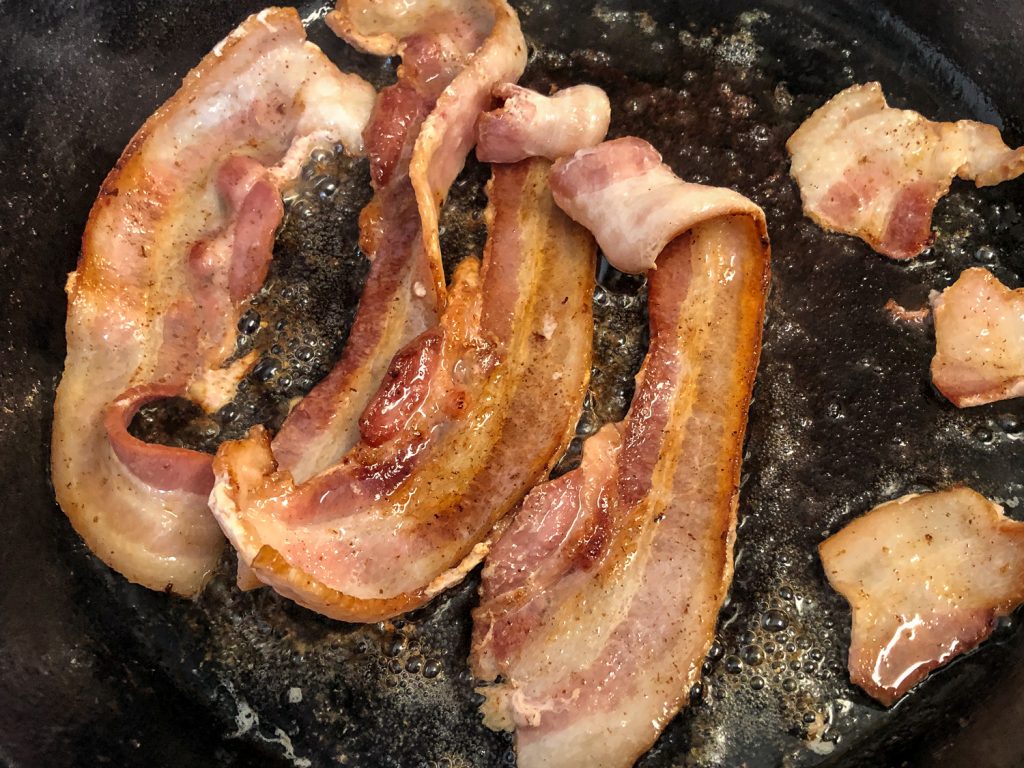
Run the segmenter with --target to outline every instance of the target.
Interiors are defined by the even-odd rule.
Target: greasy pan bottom
[[[1024,495],[1024,408],[1019,400],[958,412],[933,391],[927,373],[933,342],[930,330],[899,326],[881,308],[889,297],[915,307],[969,266],[982,264],[1014,287],[1024,271],[1024,185],[979,191],[958,183],[936,213],[937,242],[923,258],[904,266],[878,257],[859,241],[825,233],[803,218],[782,145],[810,110],[850,83],[879,79],[893,102],[938,118],[1001,120],[981,91],[892,17],[822,3],[818,10],[780,0],[753,11],[722,5],[696,12],[657,2],[650,12],[618,11],[612,3],[573,12],[571,25],[557,4],[517,3],[533,53],[524,83],[543,89],[585,81],[604,86],[613,103],[612,134],[644,136],[686,179],[734,187],[766,208],[773,244],[773,284],[745,459],[735,582],[695,704],[674,721],[641,766],[746,766],[1018,764],[1024,754],[1022,736],[998,727],[1021,719],[1015,662],[1024,654],[1024,631],[1005,621],[984,648],[940,672],[892,710],[883,710],[847,682],[849,611],[826,583],[814,550],[823,537],[857,514],[903,493],[965,481],[1015,514]],[[173,4],[156,0],[134,10],[16,10],[0,37],[14,64],[0,83],[0,167],[10,187],[0,214],[0,335],[0,487],[5,488],[7,530],[0,546],[0,762],[15,766],[129,765],[462,766],[513,765],[511,739],[481,726],[466,661],[477,574],[420,611],[386,626],[355,626],[325,620],[264,590],[243,595],[232,585],[232,554],[197,602],[173,599],[128,584],[88,554],[52,501],[46,470],[52,393],[63,362],[63,273],[73,266],[80,234],[98,183],[138,124],[171,93],[181,75],[245,14],[236,2]],[[278,423],[284,399],[306,391],[336,358],[366,271],[356,250],[355,214],[366,200],[364,163],[324,159],[289,210],[269,284],[251,308],[267,325],[239,343],[260,349],[264,359],[233,406],[208,418],[161,406],[136,421],[136,432],[207,449],[255,422]],[[580,433],[623,414],[644,343],[644,294],[640,283],[604,269],[598,294],[594,391]],[[443,242],[449,262],[481,249],[484,169],[471,163],[445,215]],[[314,19],[310,34],[340,63],[383,85],[393,68],[348,51]],[[321,198],[322,177],[339,180],[339,191]]]

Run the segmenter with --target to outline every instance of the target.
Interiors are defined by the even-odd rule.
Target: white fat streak
[[[223,682],[223,686],[229,693],[237,708],[237,713],[235,717],[236,731],[227,735],[227,738],[239,738],[252,732],[255,737],[267,743],[280,745],[283,749],[285,758],[298,768],[311,768],[312,764],[311,760],[296,756],[290,737],[281,728],[273,726],[274,736],[267,736],[261,731],[259,716],[252,708],[244,698],[237,694],[231,683]],[[292,688],[289,692],[289,697],[292,690],[300,690]]]

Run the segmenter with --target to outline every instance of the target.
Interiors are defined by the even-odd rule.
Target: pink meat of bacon
[[[800,188],[805,214],[824,228],[860,237],[876,251],[897,260],[916,257],[932,240],[931,219],[936,202],[948,192],[953,176],[975,181],[978,187],[995,185],[1024,174],[1024,148],[1009,150],[994,126],[967,120],[950,123],[932,122],[913,111],[890,108],[878,82],[848,87],[812,114],[788,140],[792,175]]]
[[[604,90],[591,85],[577,85],[560,91],[549,97],[511,83],[503,83],[494,88],[493,96],[502,102],[501,108],[480,115],[477,125],[477,158],[484,162],[509,163],[536,156],[555,160],[572,154],[580,149],[594,146],[604,140],[610,123],[610,103]]]
[[[214,465],[217,480],[210,505],[243,562],[260,581],[313,610],[347,621],[377,621],[416,608],[458,580],[484,556],[491,531],[534,484],[546,475],[572,436],[589,379],[595,246],[589,235],[558,210],[549,194],[547,161],[537,159],[496,167],[489,191],[489,238],[482,269],[473,258],[458,267],[448,306],[438,325],[414,339],[394,357],[380,387],[359,421],[361,440],[333,465],[301,483],[276,466],[265,431],[258,428],[245,440],[222,444]]]
[[[569,211],[584,211],[602,248],[624,250],[620,228],[633,204],[622,196],[623,181],[651,174],[650,187],[662,190],[662,199],[646,198],[650,209],[662,205],[687,223],[672,235],[636,228],[635,247],[666,240],[649,279],[650,346],[626,420],[606,426],[585,443],[580,468],[532,489],[486,560],[473,630],[471,667],[483,685],[485,723],[495,729],[515,729],[519,768],[632,765],[685,702],[713,638],[718,614],[730,584],[742,442],[760,346],[769,254],[763,213],[750,202],[742,206],[745,213],[719,213],[713,202],[687,217],[673,197],[701,206],[722,194],[708,187],[703,197],[681,181],[668,185],[656,150],[636,138],[606,143],[555,166],[552,185]],[[639,180],[627,189],[645,188]]]
[[[573,218],[594,233],[608,261],[620,271],[639,274],[658,267],[656,261],[669,242],[701,221],[734,214],[763,218],[763,214],[753,202],[731,190],[684,182],[663,163],[660,154],[648,143],[633,136],[602,143],[598,147],[580,150],[571,157],[558,162],[552,175],[552,190],[557,204]]]
[[[475,117],[490,104],[490,92],[495,83],[518,79],[525,65],[526,46],[515,14],[503,0],[386,1],[342,0],[326,20],[337,33],[359,49],[380,55],[401,55],[398,82],[382,91],[365,133],[375,195],[361,216],[361,245],[373,263],[343,355],[329,375],[293,410],[272,443],[276,460],[301,483],[336,463],[359,439],[358,419],[379,385],[393,355],[409,341],[436,324],[446,298],[438,235],[439,208],[473,144]]]
[[[243,304],[261,287],[270,260],[274,234],[283,214],[280,188],[296,176],[313,147],[341,142],[352,152],[362,151],[361,133],[376,94],[362,79],[340,73],[306,37],[294,10],[271,9],[250,17],[214,49],[185,79],[181,89],[143,125],[104,182],[86,227],[78,268],[68,280],[67,360],[56,398],[51,470],[59,504],[94,553],[133,582],[186,595],[196,594],[215,565],[224,541],[206,505],[212,483],[211,456],[145,443],[129,435],[127,426],[141,405],[158,398],[184,395],[211,409],[226,402],[251,359],[224,366],[234,349],[235,325]]]
[[[931,365],[933,383],[957,407],[974,406],[1024,395],[1024,289],[1010,290],[984,268],[972,268],[964,271],[955,283],[940,294],[932,294],[936,343],[936,352]]]
[[[884,705],[891,705],[935,669],[977,646],[991,634],[997,618],[1008,614],[1024,600],[1024,524],[1005,517],[1001,508],[969,488],[958,487],[939,492],[913,494],[882,504],[843,528],[818,547],[830,584],[850,602],[853,614],[849,669],[852,681]]]

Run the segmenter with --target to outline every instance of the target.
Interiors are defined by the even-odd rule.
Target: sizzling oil
[[[693,701],[640,764],[646,766],[882,765],[894,749],[934,735],[984,685],[975,658],[995,669],[1004,644],[1021,642],[1010,621],[985,648],[939,673],[887,713],[849,684],[845,668],[850,616],[843,599],[828,589],[815,553],[817,543],[854,516],[903,493],[965,481],[1017,513],[1024,491],[1017,468],[1024,462],[1021,400],[957,412],[932,390],[926,370],[933,343],[929,329],[895,324],[881,308],[890,296],[912,308],[971,264],[985,264],[1010,285],[1019,285],[1024,263],[1015,247],[1024,237],[1020,186],[978,191],[959,184],[935,212],[936,244],[910,265],[889,262],[851,238],[825,233],[802,217],[783,142],[812,109],[850,83],[879,78],[894,104],[922,109],[929,117],[993,119],[966,79],[932,51],[911,47],[909,32],[842,4],[819,16],[790,2],[764,3],[764,11],[743,12],[727,3],[680,15],[675,6],[638,13],[626,2],[578,10],[568,26],[562,3],[518,3],[532,51],[525,83],[541,89],[586,81],[605,87],[613,104],[612,136],[635,134],[652,141],[684,179],[734,187],[766,208],[773,245],[773,283],[745,458],[734,584]],[[328,621],[266,591],[240,594],[231,583],[232,556],[226,554],[222,570],[196,604],[133,590],[109,610],[128,620],[140,655],[160,667],[234,733],[288,764],[489,766],[514,762],[509,737],[482,728],[465,661],[476,576],[398,622],[363,627]],[[363,167],[346,161],[314,172],[339,182],[331,195],[307,195],[311,216],[292,202],[276,248],[271,277],[244,320],[240,344],[260,351],[261,363],[228,413],[161,426],[157,408],[136,421],[138,433],[210,450],[251,423],[278,424],[288,399],[305,392],[338,356],[367,268],[356,248],[355,216],[368,195]],[[595,300],[595,360],[590,397],[577,431],[580,438],[624,414],[646,341],[643,285],[603,267]],[[472,163],[454,188],[441,225],[447,267],[483,248],[482,187],[487,170]],[[315,35],[343,65],[356,64],[381,83],[389,74],[346,51],[321,31]],[[117,577],[98,571],[114,598],[124,589]],[[578,462],[578,439],[557,471]]]

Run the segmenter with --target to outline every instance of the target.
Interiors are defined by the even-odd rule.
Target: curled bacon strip
[[[210,506],[243,561],[265,583],[311,609],[342,620],[375,621],[415,608],[463,576],[486,553],[486,536],[531,485],[546,474],[571,437],[588,382],[592,328],[591,303],[595,249],[590,237],[555,207],[548,188],[548,162],[535,160],[496,168],[489,190],[490,234],[482,271],[472,259],[459,266],[447,308],[438,326],[419,335],[393,359],[383,383],[360,419],[361,440],[335,464],[301,484],[276,466],[266,434],[258,428],[246,440],[222,444],[214,465],[217,480]]]
[[[392,356],[411,339],[434,325],[444,304],[445,289],[438,237],[438,210],[472,146],[475,117],[489,102],[491,88],[498,82],[518,79],[524,69],[526,46],[515,14],[503,0],[387,1],[341,0],[326,21],[341,37],[362,50],[381,55],[402,55],[398,83],[383,90],[366,132],[375,197],[361,215],[361,242],[373,263],[343,355],[331,373],[291,413],[273,443],[275,458],[300,483],[334,464],[359,440],[358,418],[375,391]]]
[[[484,568],[480,604],[474,612],[471,666],[478,679],[494,682],[483,686],[485,722],[494,729],[515,729],[518,766],[629,766],[647,749],[685,701],[714,635],[716,619],[731,579],[742,440],[758,356],[768,272],[768,247],[763,214],[751,203],[743,205],[751,214],[693,213],[686,228],[669,240],[649,275],[650,346],[626,420],[605,427],[585,443],[582,466],[529,492],[507,532],[495,543]],[[626,249],[618,240],[619,208],[632,209],[619,180],[651,178],[667,197],[650,203],[682,211],[672,196],[694,203],[720,196],[707,187],[703,198],[682,183],[666,185],[657,152],[638,138],[605,143],[555,167],[553,185],[569,210],[584,212],[602,246]],[[647,232],[642,217],[634,234],[637,249],[661,238],[661,232]]]
[[[598,144],[606,137],[610,121],[610,103],[604,90],[591,85],[578,85],[560,91],[549,97],[511,83],[502,83],[494,88],[493,95],[503,103],[501,107],[480,116],[477,125],[478,144],[476,151],[478,159],[484,162],[509,163],[536,156],[545,157],[553,161],[572,154],[580,149]]]
[[[847,599],[854,611],[849,666],[852,681],[884,705],[891,705],[933,670],[977,646],[993,632],[996,618],[1011,613],[1024,599],[1024,524],[1004,517],[1002,508],[969,488],[959,487],[939,492],[909,495],[881,505],[847,525],[818,547],[830,584]]]
[[[584,149],[559,162],[552,176],[552,188],[556,203],[572,217],[594,233],[608,261],[620,271],[642,273],[657,267],[656,260],[671,240],[701,221],[732,214],[763,218],[763,214],[754,203],[734,191],[684,182],[662,163],[660,154],[647,142],[632,136],[603,143],[596,148]]]
[[[930,365],[934,385],[957,407],[969,407],[1024,395],[1024,289],[1011,290],[984,268],[971,268],[963,272],[955,283],[940,294],[933,294],[932,301],[936,342],[936,352]]]
[[[353,153],[362,149],[361,133],[376,94],[359,78],[341,74],[306,37],[294,10],[271,9],[250,17],[214,49],[185,79],[181,89],[142,126],[104,182],[87,224],[78,268],[68,279],[67,359],[55,406],[52,471],[58,502],[94,553],[133,582],[186,595],[197,593],[215,564],[224,542],[206,504],[212,484],[211,456],[142,442],[128,435],[126,426],[141,404],[158,397],[189,396],[210,409],[226,401],[251,360],[223,367],[234,348],[235,326],[241,305],[260,287],[270,261],[274,234],[283,213],[279,188],[296,176],[314,146],[342,141]]]
[[[929,121],[916,112],[889,108],[880,85],[876,82],[848,87],[812,114],[790,138],[786,145],[792,160],[791,173],[800,188],[805,213],[823,228],[858,236],[878,252],[895,259],[915,258],[931,241],[931,219],[936,202],[948,192],[953,176],[975,181],[978,187],[995,185],[1024,174],[1024,147],[1012,150],[1005,145],[996,127],[965,119],[951,124]]]

